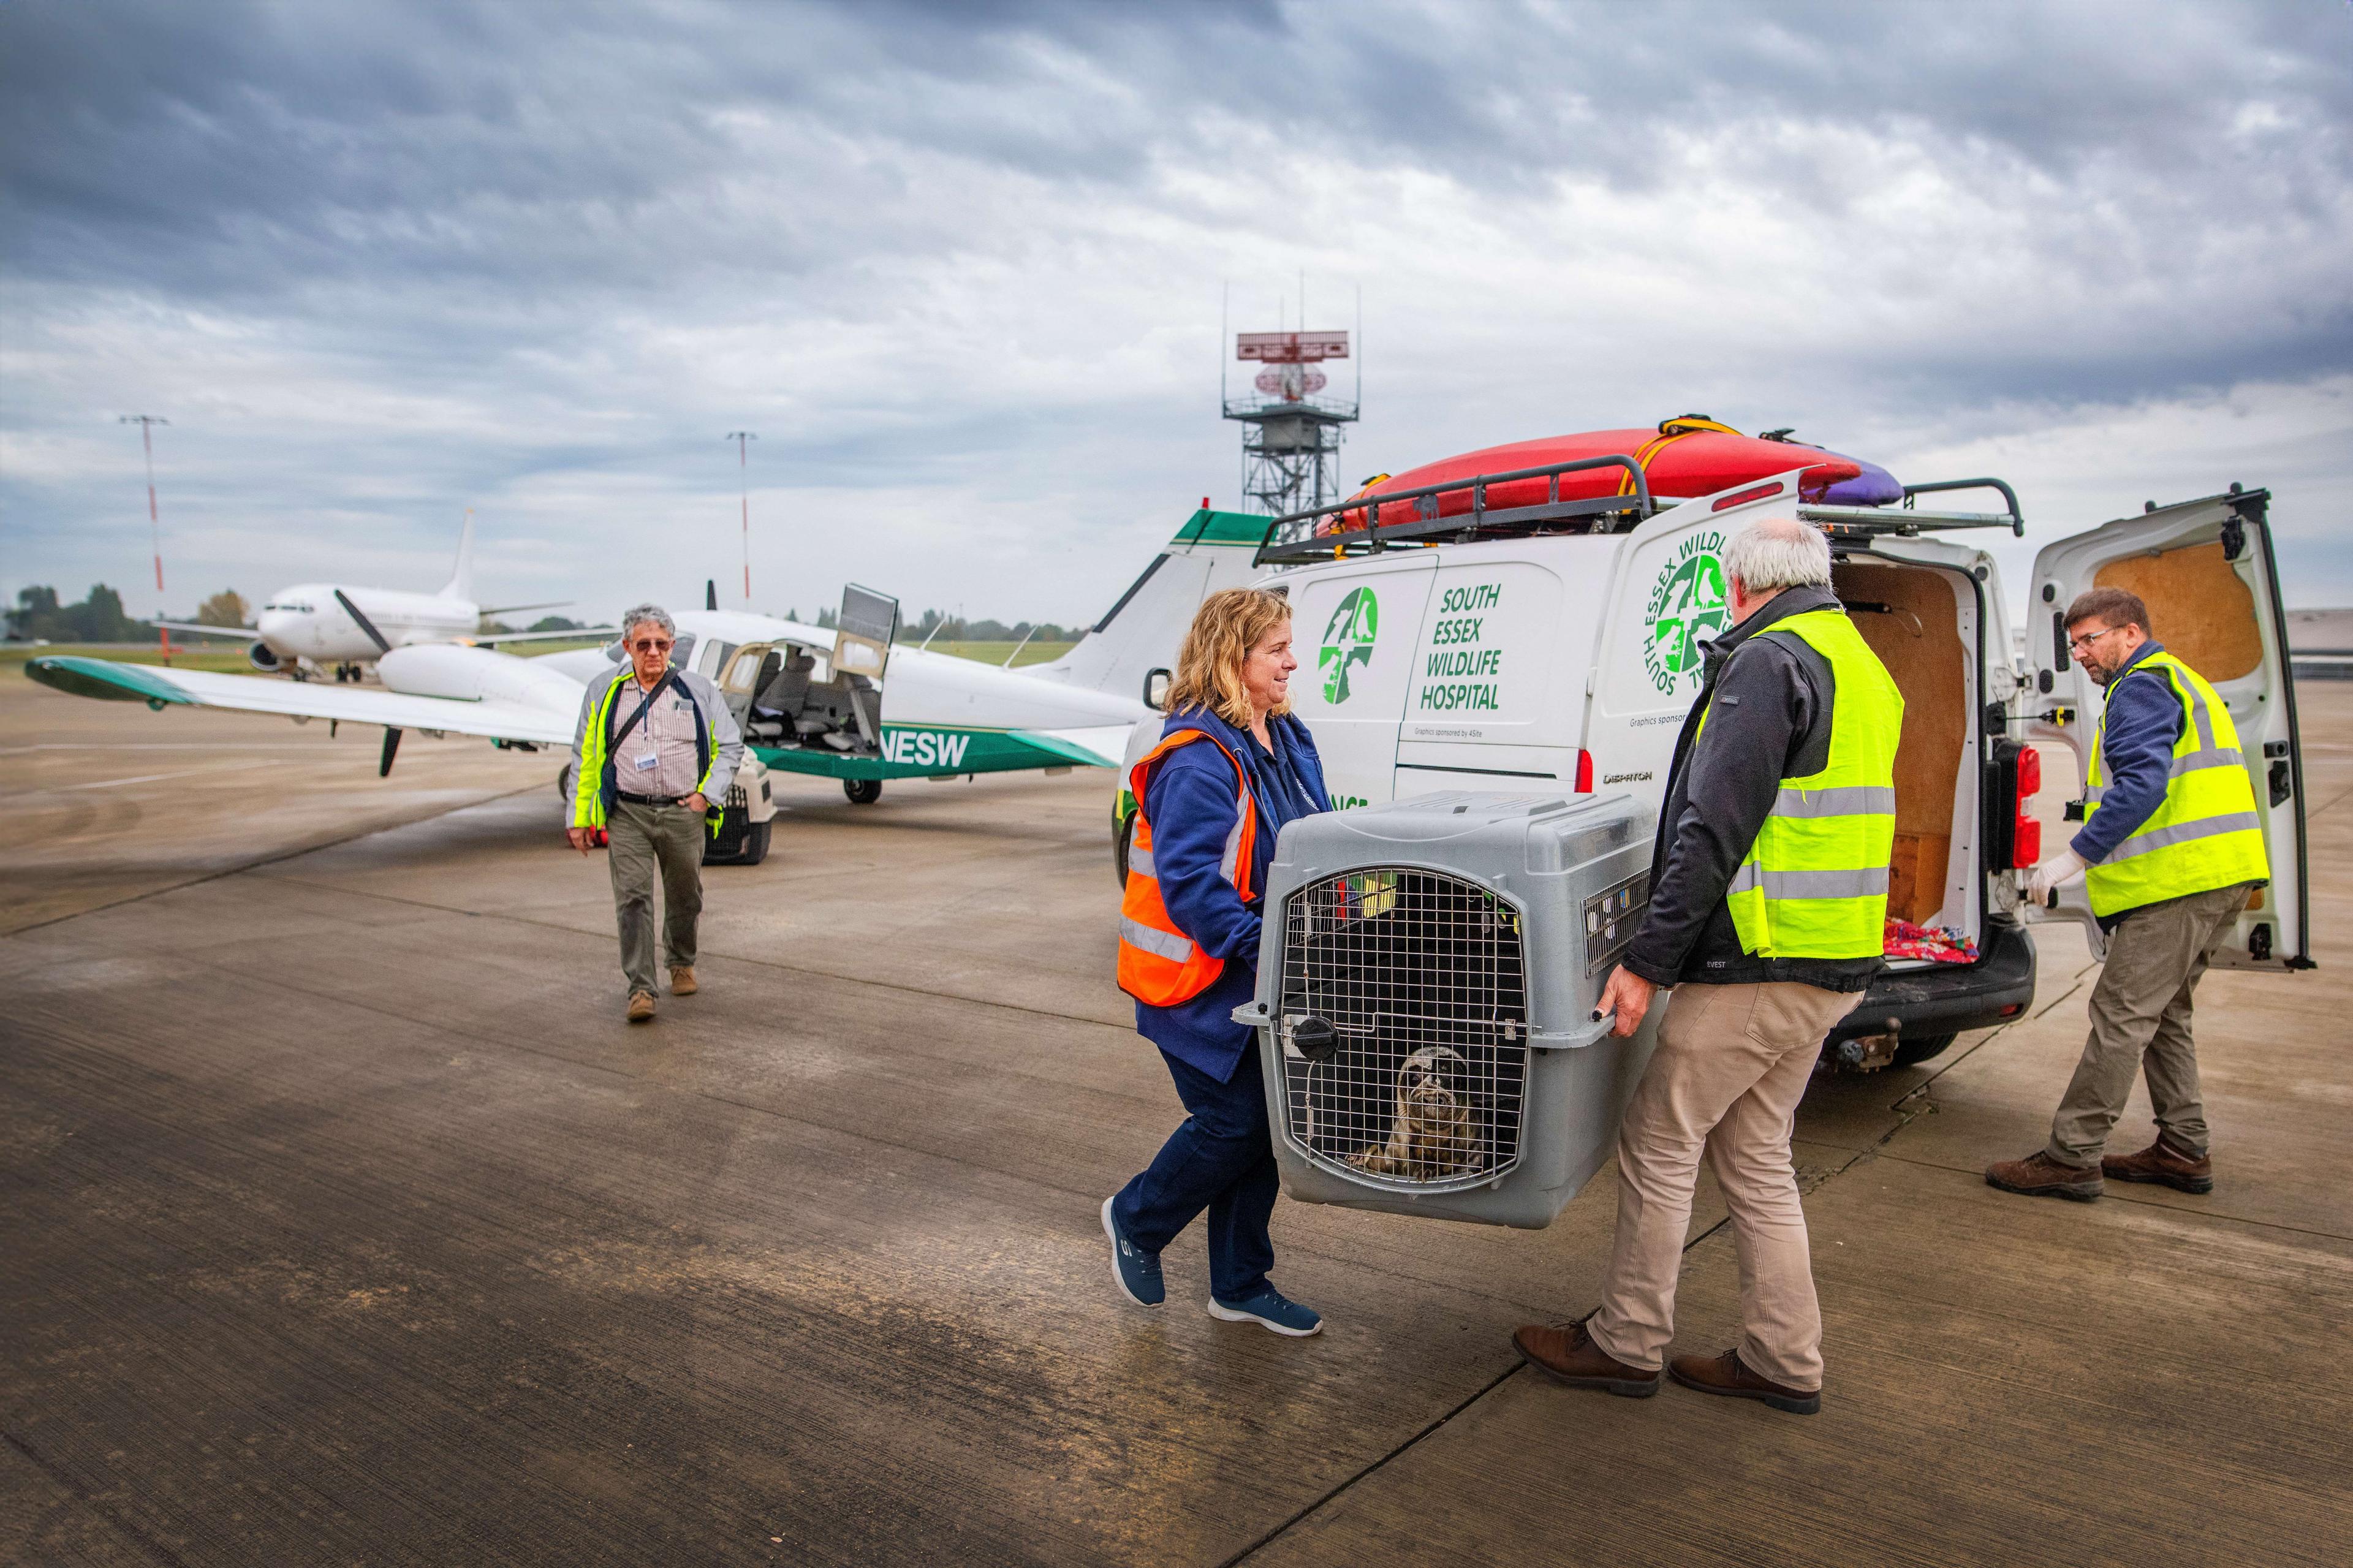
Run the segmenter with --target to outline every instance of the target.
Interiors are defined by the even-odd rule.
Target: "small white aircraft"
[[[256,637],[248,650],[248,660],[258,670],[289,674],[300,681],[332,667],[336,681],[359,680],[364,667],[397,648],[424,644],[466,641],[480,644],[580,637],[580,632],[480,634],[481,620],[498,614],[556,607],[559,602],[487,607],[475,603],[472,582],[473,518],[470,509],[464,521],[453,577],[437,595],[325,583],[301,584],[278,590],[260,608],[253,629],[158,620],[150,624],[183,633]]]
[[[771,770],[839,778],[851,803],[872,804],[888,778],[946,779],[988,772],[1116,766],[1130,731],[1149,710],[1140,700],[892,643],[898,602],[855,586],[846,591],[838,629],[818,628],[754,614],[712,610],[678,613],[674,662],[714,679],[747,735],[746,760],[725,800],[725,819],[708,858],[757,863],[768,847]],[[505,751],[569,750],[588,682],[622,657],[618,643],[534,658],[448,642],[417,641],[379,649],[374,661],[380,689],[185,670],[73,656],[35,658],[26,668],[33,680],[79,696],[145,702],[153,709],[190,706],[381,725],[385,731],[378,773],[390,773],[404,730],[481,736]]]

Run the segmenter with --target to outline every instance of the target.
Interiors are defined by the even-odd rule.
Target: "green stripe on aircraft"
[[[191,705],[195,700],[166,677],[145,666],[62,654],[29,659],[26,673],[35,681],[74,695],[104,700],[144,701],[158,710],[168,704]]]
[[[779,771],[841,779],[901,779],[1083,765],[1104,766],[1101,758],[1051,736],[1023,731],[884,724],[880,756],[858,756],[807,747],[771,747],[753,742],[751,749],[767,766]]]

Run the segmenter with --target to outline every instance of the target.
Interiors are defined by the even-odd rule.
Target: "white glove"
[[[2052,894],[2057,888],[2079,876],[2085,868],[2084,862],[2070,849],[2046,859],[2031,875],[2028,887],[2030,900],[2036,907],[2049,907]]]

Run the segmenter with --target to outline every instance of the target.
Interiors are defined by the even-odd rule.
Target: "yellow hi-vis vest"
[[[1729,885],[1726,902],[1744,952],[1759,957],[1841,959],[1877,957],[1884,952],[1884,925],[1895,810],[1893,771],[1905,703],[1893,679],[1842,611],[1824,609],[1787,616],[1758,636],[1790,633],[1820,653],[1831,668],[1835,686],[1828,765],[1813,775],[1782,778],[1775,805]]]
[[[581,760],[570,805],[569,827],[606,827],[617,785],[611,749],[617,700],[625,687],[647,695],[637,684],[634,670],[625,665],[604,692],[582,735]],[[724,819],[712,797],[711,769],[715,765],[717,750],[702,732],[703,724],[697,706],[698,740],[702,749],[703,771],[695,792],[702,794],[712,809],[706,810],[706,829],[715,838]]]
[[[2185,710],[2164,799],[2156,811],[2101,862],[2084,870],[2088,895],[2094,914],[2105,916],[2171,898],[2269,879],[2269,867],[2253,786],[2228,709],[2206,679],[2168,652],[2150,654],[2117,679],[2125,680],[2144,670],[2168,681]],[[2084,815],[2087,825],[2099,811],[2108,773],[2105,759],[2105,709],[2087,770]]]
[[[1138,1001],[1155,1006],[1176,1006],[1202,994],[1221,975],[1225,961],[1208,954],[1174,923],[1159,890],[1151,827],[1145,805],[1153,769],[1164,756],[1180,747],[1205,740],[1224,754],[1236,770],[1237,819],[1225,842],[1219,871],[1246,905],[1257,896],[1252,885],[1257,813],[1244,764],[1216,738],[1198,730],[1180,730],[1166,736],[1130,772],[1130,786],[1137,805],[1120,923],[1116,980],[1121,989]]]

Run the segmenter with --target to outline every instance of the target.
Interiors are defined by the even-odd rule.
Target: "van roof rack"
[[[2021,538],[2026,529],[2015,492],[2006,481],[1993,478],[1974,478],[1904,486],[1904,500],[1900,508],[1801,504],[1798,510],[1800,520],[1821,524],[1835,540],[1851,541],[1887,535],[1915,536],[1924,531],[1973,528],[2007,528]],[[2006,513],[1917,510],[1913,502],[1917,495],[1982,489],[1997,490],[2007,503]]]
[[[1588,531],[1612,518],[1627,527],[1660,510],[1641,465],[1630,455],[1611,455],[1482,475],[1341,501],[1277,517],[1271,523],[1254,558],[1254,565],[1293,564],[1381,552],[1394,545],[1422,546],[1488,537],[1550,531],[1547,525],[1584,523]],[[1561,475],[1606,468],[1622,468],[1631,482],[1631,493],[1563,500],[1559,494]],[[1494,509],[1486,501],[1489,486],[1546,479],[1546,500],[1532,504]],[[1363,517],[1369,510],[1371,526],[1319,533],[1318,522],[1350,511]],[[1440,497],[1468,492],[1469,509],[1447,512]],[[1385,521],[1392,512],[1410,509],[1401,521]]]

